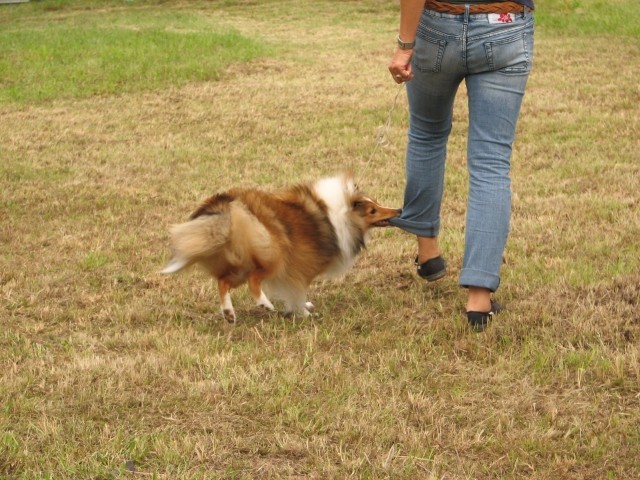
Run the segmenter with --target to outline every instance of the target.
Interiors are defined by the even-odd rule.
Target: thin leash
[[[368,167],[377,151],[380,146],[385,145],[389,143],[389,134],[391,127],[392,115],[396,107],[399,98],[404,86],[404,82],[398,86],[397,92],[394,99],[391,107],[388,112],[386,122],[382,125],[378,127],[376,135],[376,139],[374,148],[367,162],[366,161],[366,166]]]

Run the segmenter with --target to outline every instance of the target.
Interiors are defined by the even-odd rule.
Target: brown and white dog
[[[173,226],[171,230],[172,257],[161,273],[175,273],[193,264],[200,264],[217,280],[223,314],[227,321],[235,323],[236,317],[230,295],[230,289],[248,282],[250,292],[258,305],[270,310],[275,310],[262,288],[263,283],[267,293],[284,302],[286,313],[302,313],[305,317],[314,306],[305,299],[309,285],[317,277],[334,278],[345,274],[353,265],[365,242],[372,227],[388,225],[388,220],[399,215],[400,210],[381,206],[374,200],[360,192],[350,176],[342,175],[323,179],[311,184],[301,184],[270,193],[261,190],[240,188],[217,194],[204,202],[191,216],[188,222]]]

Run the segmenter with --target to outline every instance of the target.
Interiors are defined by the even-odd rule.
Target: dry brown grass
[[[273,187],[352,167],[363,186],[387,204],[401,203],[406,117],[404,97],[394,111],[389,143],[370,158],[377,128],[385,119],[397,90],[386,72],[396,26],[395,9],[382,2],[251,2],[219,11],[208,4],[195,4],[201,13],[280,47],[277,57],[229,68],[221,81],[153,92],[30,105],[0,104],[0,479],[53,478],[522,478],[558,479],[635,478],[640,475],[640,380],[638,299],[640,295],[639,90],[640,58],[636,40],[604,36],[581,42],[539,30],[535,66],[523,111],[513,163],[514,218],[499,297],[509,307],[483,336],[469,333],[462,314],[464,295],[455,282],[461,261],[466,181],[464,169],[464,94],[459,99],[450,151],[442,242],[453,271],[444,281],[427,286],[412,274],[413,239],[397,230],[379,230],[366,253],[343,282],[315,285],[311,293],[320,315],[306,321],[293,321],[255,311],[244,291],[235,298],[240,324],[230,328],[219,316],[215,291],[200,272],[166,278],[156,273],[167,257],[167,226],[185,218],[198,201],[217,190],[242,183]],[[191,9],[191,2],[182,2],[171,8]]]

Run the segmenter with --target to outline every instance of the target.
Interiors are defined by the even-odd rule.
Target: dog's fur
[[[323,179],[311,184],[301,184],[272,193],[254,189],[233,189],[209,198],[192,214],[188,222],[173,226],[171,236],[173,256],[161,273],[174,273],[194,263],[202,265],[218,282],[222,313],[229,322],[235,322],[236,318],[229,290],[248,281],[251,294],[259,306],[274,310],[273,305],[262,290],[262,283],[270,295],[285,302],[286,313],[302,312],[306,317],[313,305],[306,301],[306,292],[313,279],[320,276],[327,278],[341,276],[351,268],[363,247],[371,227],[387,225],[388,220],[399,215],[400,210],[381,206],[358,190],[351,177],[344,175]]]

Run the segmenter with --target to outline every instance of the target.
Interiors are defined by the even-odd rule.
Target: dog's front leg
[[[234,309],[231,301],[230,292],[231,287],[229,283],[223,280],[218,280],[218,286],[221,304],[221,311],[225,319],[230,323],[236,323],[236,317]]]

